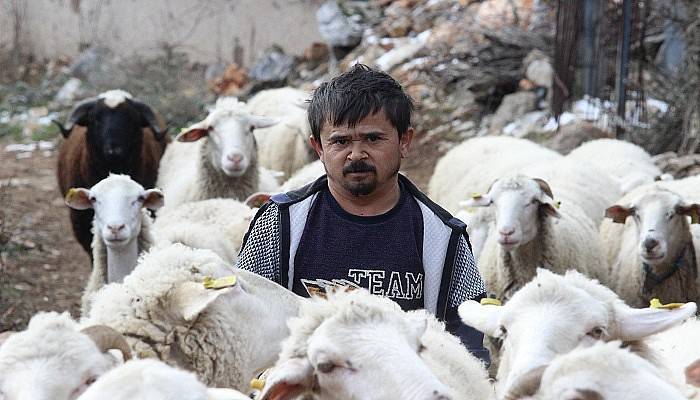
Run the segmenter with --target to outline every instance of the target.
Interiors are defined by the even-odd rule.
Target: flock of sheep
[[[304,102],[309,94],[290,88],[262,91],[245,103],[232,98],[220,98],[203,120],[183,130],[171,144],[156,113],[124,91],[110,91],[77,106],[65,126],[57,173],[76,237],[91,255],[93,269],[84,293],[80,320],[55,312],[35,314],[25,331],[0,333],[0,399],[219,399],[283,399],[550,400],[700,399],[700,326],[695,318],[698,295],[697,224],[700,220],[700,176],[675,181],[663,176],[646,152],[630,143],[606,139],[588,142],[564,156],[527,140],[499,136],[472,138],[451,149],[437,164],[427,192],[433,200],[467,223],[473,252],[492,299],[464,302],[458,309],[464,323],[484,333],[493,360],[490,371],[431,315],[423,310],[404,312],[390,299],[372,296],[363,290],[331,293],[327,298],[304,299],[269,280],[233,267],[244,235],[260,201],[273,193],[300,187],[325,173],[307,142],[309,131]]]

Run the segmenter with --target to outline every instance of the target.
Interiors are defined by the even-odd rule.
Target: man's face
[[[376,189],[383,188],[395,184],[401,161],[408,152],[413,135],[413,131],[411,127],[400,138],[396,129],[386,117],[383,110],[362,119],[352,129],[347,126],[333,126],[327,122],[320,133],[320,143],[311,137],[311,143],[324,164],[330,184],[336,188],[354,196],[364,196],[374,193]]]

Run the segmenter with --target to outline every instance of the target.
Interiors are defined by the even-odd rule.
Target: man
[[[391,298],[405,310],[424,308],[446,322],[449,331],[459,336],[473,354],[488,361],[488,354],[482,347],[482,334],[462,324],[457,314],[457,308],[464,300],[483,298],[485,290],[472,256],[465,225],[430,200],[399,172],[401,161],[408,153],[415,132],[409,122],[415,106],[399,84],[387,74],[358,64],[345,73],[319,86],[311,99],[308,111],[312,135],[309,141],[324,164],[327,175],[299,190],[274,196],[257,213],[244,240],[237,266],[264,276],[306,297],[331,285],[363,287],[373,293]]]

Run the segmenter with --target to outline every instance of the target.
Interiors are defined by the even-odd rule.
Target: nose
[[[509,226],[505,226],[507,227],[503,227],[499,228],[499,234],[506,236],[512,235],[515,231],[515,227]]]
[[[243,155],[239,153],[234,153],[227,155],[227,159],[237,164],[241,162],[243,159]]]
[[[431,399],[434,400],[451,400],[451,397],[448,395],[435,390]]]
[[[355,160],[364,159],[368,157],[367,153],[364,148],[361,139],[356,141],[352,141],[350,151],[348,155],[348,160]]]
[[[648,251],[650,251],[659,245],[659,241],[655,239],[651,238],[646,238],[643,242],[643,244],[644,248]]]
[[[125,228],[125,224],[109,224],[108,227],[108,229],[114,233],[117,233]]]
[[[123,148],[119,147],[112,147],[107,149],[106,154],[111,157],[121,157],[124,153],[124,152]]]

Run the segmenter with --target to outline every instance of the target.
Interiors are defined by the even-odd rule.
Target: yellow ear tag
[[[492,298],[483,298],[480,300],[480,304],[483,305],[489,305],[502,306],[502,302],[498,299]]]
[[[561,205],[561,201],[556,201],[554,205],[556,209],[559,209]]]
[[[78,194],[78,190],[75,188],[70,188],[66,194],[65,199],[66,202],[74,200],[74,199]]]
[[[472,192],[474,193],[470,193],[472,194],[470,195],[472,199],[477,200],[484,196],[483,195],[475,192]]]
[[[250,385],[251,389],[257,390],[261,390],[264,388],[265,384],[265,379],[261,379],[255,378],[250,381]]]
[[[658,298],[653,298],[650,302],[650,308],[659,309],[674,309],[682,307],[686,303],[676,303],[662,304]]]
[[[205,277],[203,282],[205,289],[220,289],[235,286],[237,282],[237,278],[234,274],[230,276],[224,277],[216,279],[209,277]]]
[[[700,223],[700,217],[697,212],[693,212],[691,215],[691,224],[696,224]]]

